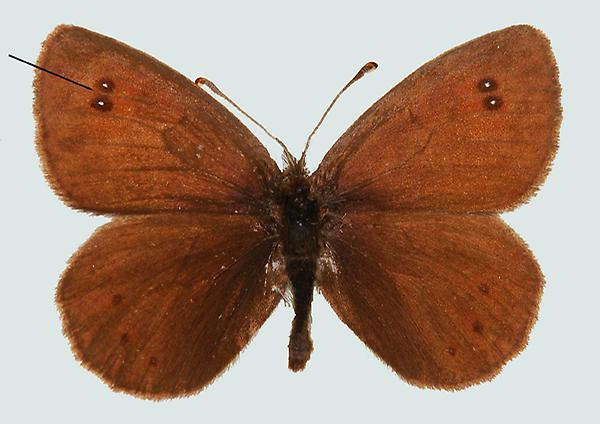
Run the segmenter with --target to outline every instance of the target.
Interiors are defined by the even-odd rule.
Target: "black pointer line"
[[[38,69],[45,72],[77,85],[91,91],[95,91],[90,87],[80,83],[61,75],[44,68],[29,62],[17,57],[10,54],[8,54],[9,57]]]

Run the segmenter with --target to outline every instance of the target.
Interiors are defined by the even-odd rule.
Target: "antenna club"
[[[218,95],[227,99],[227,97],[217,88],[215,84],[206,78],[202,77],[198,77],[195,81],[195,85],[199,87],[205,86],[207,87]]]
[[[378,68],[378,64],[376,62],[372,61],[371,61],[366,64],[362,68],[366,74],[367,73],[370,72]]]
[[[206,78],[202,77],[198,77],[194,82],[195,84],[199,86],[202,85],[206,85],[208,81]]]
[[[376,62],[371,61],[367,63],[358,71],[358,72],[354,78],[348,83],[348,86],[360,79],[366,74],[373,71],[373,70],[377,69],[378,65]]]

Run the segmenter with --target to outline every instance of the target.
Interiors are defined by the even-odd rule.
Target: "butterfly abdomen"
[[[313,349],[312,339],[310,335],[311,311],[311,306],[313,295],[315,276],[316,261],[300,260],[292,260],[287,262],[288,275],[292,283],[293,303],[295,314],[292,324],[292,329],[290,334],[288,368],[294,371],[299,371],[303,369],[309,359]]]
[[[313,349],[310,335],[311,307],[313,296],[317,260],[319,256],[319,206],[318,202],[311,193],[310,185],[305,173],[292,169],[283,180],[281,197],[282,209],[280,233],[288,278],[291,283],[295,316],[292,325],[289,346],[289,368],[294,371],[301,371],[305,366]]]

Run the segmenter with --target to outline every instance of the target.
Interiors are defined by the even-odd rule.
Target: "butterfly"
[[[283,298],[290,299],[295,312],[288,347],[288,367],[295,372],[304,369],[312,353],[311,304],[316,287],[344,323],[388,366],[411,385],[455,391],[491,379],[526,346],[537,312],[544,282],[542,271],[523,240],[497,215],[528,200],[544,181],[556,151],[561,114],[559,74],[548,39],[536,28],[520,25],[493,32],[448,51],[412,73],[366,111],[336,142],[313,174],[306,171],[304,152],[299,160],[285,150],[285,167],[281,171],[258,140],[227,108],[193,82],[152,57],[108,37],[74,26],[58,26],[45,42],[37,64],[86,85],[88,91],[46,72],[36,72],[34,111],[37,122],[37,147],[48,183],[68,206],[91,213],[113,216],[72,257],[58,284],[56,299],[65,332],[78,359],[115,390],[153,399],[187,396],[205,388],[235,360]]]

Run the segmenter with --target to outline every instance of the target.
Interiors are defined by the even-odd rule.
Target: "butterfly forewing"
[[[38,65],[91,87],[92,92],[38,70],[35,82],[35,110],[38,123],[38,149],[47,175],[54,188],[70,206],[95,212],[130,213],[188,210],[234,213],[256,213],[280,173],[277,166],[256,138],[226,109],[185,77],[149,56],[113,39],[78,27],[60,26],[45,41]]]
[[[321,277],[321,290],[340,318],[357,334],[359,338],[402,377],[413,384],[436,388],[457,389],[489,379],[497,373],[503,365],[525,346],[531,326],[535,321],[543,284],[543,278],[535,260],[523,242],[496,216],[467,216],[409,212],[405,213],[360,213],[348,215],[340,232],[329,240],[335,266]]]
[[[558,73],[549,42],[541,32],[529,26],[516,26],[488,34],[449,51],[421,67],[394,88],[360,117],[332,148],[313,177],[318,185],[338,206],[337,212],[357,210],[437,210],[461,212],[494,211],[506,210],[527,199],[543,180],[556,149],[561,112]]]
[[[64,331],[69,338],[77,357],[115,389],[150,398],[162,398],[186,395],[201,390],[223,371],[238,355],[276,306],[280,298],[266,283],[266,265],[274,244],[254,218],[237,216],[221,216],[185,214],[177,215],[161,215],[156,216],[118,219],[100,228],[74,256],[59,283],[56,299],[62,314]]]

